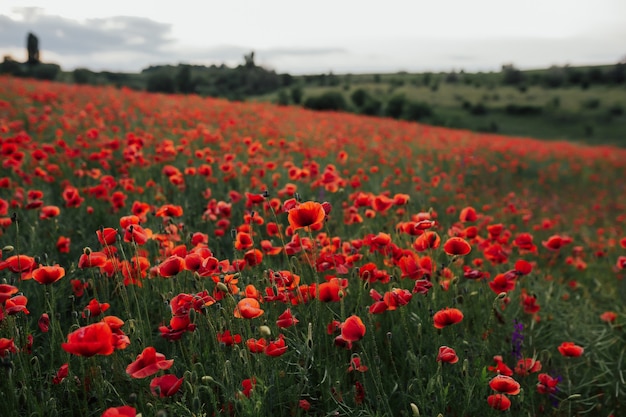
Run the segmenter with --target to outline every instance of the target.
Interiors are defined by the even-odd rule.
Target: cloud
[[[77,55],[104,52],[127,51],[134,51],[147,54],[156,54],[162,52],[164,47],[174,42],[169,36],[171,29],[171,24],[157,22],[147,18],[126,16],[117,16],[104,18],[88,19],[81,21],[68,19],[60,16],[44,14],[39,8],[23,8],[13,10],[18,18],[0,15],[0,47],[10,48],[25,47],[27,33],[32,32],[39,38],[41,51],[49,51],[57,55]]]

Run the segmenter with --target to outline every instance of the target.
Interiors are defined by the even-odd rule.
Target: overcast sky
[[[447,71],[451,70],[480,71],[498,70],[502,64],[509,63],[524,69],[562,65],[613,64],[626,57],[626,0],[359,0],[321,0],[309,1],[285,0],[197,0],[121,0],[90,1],[60,0],[34,1],[0,0],[0,53],[21,61],[26,61],[26,37],[30,31],[39,37],[41,59],[45,62],[56,62],[67,70],[79,67],[101,70],[137,72],[150,65],[179,63],[236,65],[243,62],[243,55],[254,49],[257,63],[277,71],[298,74],[328,72],[345,73],[413,71]]]

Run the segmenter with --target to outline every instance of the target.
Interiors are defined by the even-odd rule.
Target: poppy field
[[[0,248],[0,415],[5,416],[435,416],[616,416],[625,415],[626,324],[626,149],[499,136],[340,113],[321,113],[263,103],[238,103],[195,96],[160,95],[106,87],[82,86],[0,77]]]

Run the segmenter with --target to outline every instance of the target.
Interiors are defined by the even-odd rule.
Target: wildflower
[[[455,308],[446,308],[441,310],[434,314],[433,318],[434,322],[434,328],[441,329],[450,325],[458,323],[463,320],[463,313],[459,310]]]
[[[563,342],[558,348],[559,352],[564,356],[569,357],[577,357],[581,356],[584,352],[584,348],[575,344],[572,342]]]
[[[102,355],[108,355],[112,354],[114,350],[113,341],[113,334],[109,325],[103,322],[98,322],[78,329],[68,335],[67,342],[61,345],[62,349],[71,354],[88,357],[93,356],[97,354]]]
[[[221,333],[217,333],[217,339],[219,343],[223,343],[226,346],[231,346],[235,344],[241,343],[242,340],[241,335],[237,334],[233,335],[232,336],[230,330],[225,330],[225,331]]]
[[[254,378],[248,378],[250,379],[245,379],[242,381],[243,391],[242,390],[243,395],[249,398],[253,390],[256,385],[256,379]]]
[[[444,362],[452,364],[456,363],[460,360],[459,359],[454,349],[447,346],[441,346],[438,353],[437,358],[437,362]]]
[[[65,363],[58,369],[56,374],[53,378],[53,384],[57,385],[59,384],[68,376],[69,372],[69,367],[68,363]]]
[[[161,398],[168,397],[172,396],[177,393],[181,386],[183,382],[183,378],[178,378],[172,374],[169,374],[153,378],[150,384],[150,389],[153,395]]]
[[[449,255],[465,255],[469,254],[471,250],[471,246],[467,241],[460,237],[452,237],[446,241],[444,245],[444,251]]]
[[[489,386],[494,390],[500,393],[505,393],[511,395],[517,395],[521,390],[519,383],[509,376],[503,375],[497,375],[489,382]]]
[[[600,319],[605,322],[610,323],[614,323],[617,318],[617,313],[616,313],[612,311],[606,311],[600,315]]]
[[[352,315],[344,321],[341,325],[341,337],[345,340],[349,342],[355,342],[363,338],[366,332],[366,328],[362,320],[357,315]]]
[[[158,274],[162,277],[171,277],[176,275],[180,272],[185,269],[185,258],[176,255],[172,255],[163,261],[158,267]]]
[[[301,204],[296,207],[289,210],[288,219],[290,225],[294,231],[298,229],[303,228],[307,231],[320,229],[322,225],[326,215],[324,208],[320,203],[310,201]]]
[[[515,368],[515,372],[517,375],[526,376],[532,373],[539,372],[542,368],[541,362],[533,358],[521,358],[518,362]]]
[[[38,268],[33,270],[32,275],[35,280],[41,284],[52,284],[60,279],[65,276],[65,269],[57,264],[53,266],[41,266]]]
[[[234,316],[237,318],[243,318],[250,319],[258,317],[263,315],[264,311],[260,307],[259,301],[254,298],[247,297],[240,300],[237,305],[234,311]]]
[[[366,372],[368,369],[368,367],[362,364],[359,356],[353,356],[350,361],[350,365],[347,371],[350,372],[355,371],[362,372]]]
[[[7,353],[16,353],[17,351],[15,344],[13,339],[1,338],[0,339],[0,357],[4,358],[5,357]]]
[[[488,396],[487,401],[490,407],[500,411],[504,411],[509,409],[511,405],[511,401],[506,395],[502,394],[495,394]]]
[[[537,392],[541,394],[554,394],[558,390],[556,387],[559,382],[559,378],[554,378],[549,375],[545,373],[538,374],[538,382],[536,386]]]
[[[0,304],[4,304],[4,302],[10,298],[20,290],[16,287],[8,284],[0,284]]]
[[[281,328],[286,328],[294,325],[298,323],[299,321],[295,318],[293,316],[290,309],[286,309],[279,317],[279,318],[276,322],[277,326]]]
[[[49,325],[50,321],[49,317],[47,313],[43,313],[40,317],[38,321],[38,326],[40,330],[44,333],[47,333],[49,330]]]
[[[270,341],[265,349],[265,354],[269,356],[274,356],[274,357],[283,355],[287,351],[288,347],[285,342],[284,337],[281,333],[278,339],[274,341]]]
[[[109,303],[99,303],[96,299],[92,299],[87,306],[83,310],[82,315],[83,319],[87,317],[87,310],[89,313],[89,317],[96,317],[104,312],[109,309],[110,305]]]
[[[102,228],[101,230],[97,230],[96,233],[98,240],[102,246],[113,245],[117,238],[117,230],[109,227],[107,228]]]
[[[515,320],[514,329],[511,337],[512,353],[514,357],[518,360],[522,358],[521,350],[523,345],[524,338],[523,333],[524,327],[522,322]]]
[[[166,360],[163,354],[156,352],[155,347],[147,347],[137,356],[136,360],[127,366],[126,371],[132,378],[144,378],[152,375],[156,373],[160,370],[165,370],[170,368],[173,364],[174,360]]]
[[[440,239],[439,235],[435,232],[427,231],[417,237],[413,244],[416,251],[421,252],[425,251],[428,249],[433,249],[439,247],[440,243]]]
[[[105,410],[101,417],[136,417],[136,409],[130,406],[121,406],[119,407],[112,407]]]
[[[499,374],[507,376],[511,376],[513,375],[513,371],[503,362],[503,360],[502,356],[498,355],[497,355],[493,357],[493,358],[496,363],[496,366],[489,366],[488,369],[490,371],[494,371],[498,373]]]

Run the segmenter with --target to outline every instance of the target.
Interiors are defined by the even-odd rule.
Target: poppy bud
[[[259,327],[259,331],[262,337],[270,337],[271,335],[271,330],[268,326],[264,325],[263,325]]]

